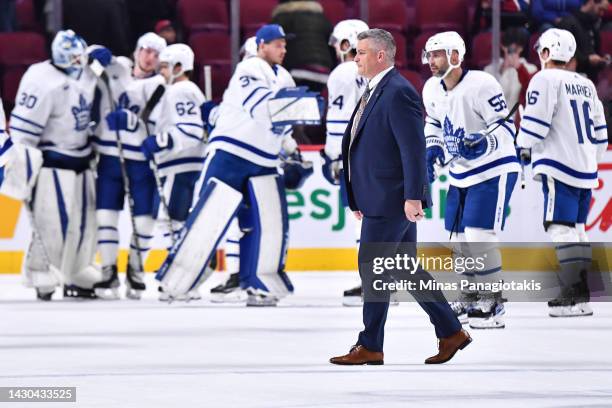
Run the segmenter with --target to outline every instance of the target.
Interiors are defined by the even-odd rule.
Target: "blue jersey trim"
[[[180,165],[185,164],[203,164],[204,162],[204,158],[200,157],[188,157],[184,158],[181,158],[165,162],[158,165],[158,168],[161,169]]]
[[[37,133],[23,129],[15,127],[16,126],[9,126],[9,129],[19,132],[21,132],[37,137],[39,137],[43,134],[41,133]]]
[[[270,154],[248,144],[226,136],[215,136],[209,143],[220,142],[226,142],[235,145],[251,152],[264,158],[272,160],[275,160],[279,157],[276,155]]]
[[[327,132],[328,136],[336,137],[340,137],[344,136],[344,133],[331,132]]]
[[[528,120],[546,127],[550,128],[551,126],[552,125],[542,120],[531,116],[526,115],[522,117],[524,120]]]
[[[602,125],[594,128],[595,131],[599,131],[602,130],[607,129],[607,125]]]
[[[102,140],[98,137],[94,137],[93,140],[94,143],[101,146],[112,147],[118,148],[117,143],[118,142],[112,141],[108,141]],[[122,149],[137,152],[141,152],[141,150],[140,146],[135,146],[122,143]]]
[[[452,171],[449,172],[452,177],[459,180],[464,179],[473,175],[481,173],[495,167],[506,164],[513,163],[518,163],[518,160],[516,156],[508,156],[493,161],[489,163],[483,165],[460,174],[453,173]]]
[[[351,121],[347,120],[327,120],[327,123],[334,123],[343,124],[347,124]]]
[[[534,162],[532,166],[534,168],[540,165],[546,165],[557,169],[573,177],[581,179],[590,180],[597,178],[597,172],[590,173],[580,172],[569,167],[559,162],[549,159],[541,159]]]
[[[243,106],[253,97],[255,93],[261,89],[269,89],[269,88],[261,86],[256,88],[246,97],[242,104]]]
[[[249,112],[250,116],[253,117],[253,110],[262,102],[272,94],[272,91],[270,91],[267,93],[254,104],[252,106]]]
[[[26,119],[17,115],[13,113],[12,112],[10,116],[18,119],[24,122],[39,128],[42,130],[44,130],[44,126],[37,123],[28,119]]]
[[[541,136],[534,132],[528,130],[521,126],[520,129],[523,132],[530,136],[534,137],[538,139],[543,140],[546,138],[542,136]]]

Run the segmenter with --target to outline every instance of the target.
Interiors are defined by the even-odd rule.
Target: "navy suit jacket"
[[[354,116],[359,106],[357,106],[346,129],[342,142],[342,153],[348,200],[351,211],[359,210],[366,216],[396,216],[404,213],[404,203],[406,199],[421,200],[424,208],[430,207],[431,201],[426,166],[426,152],[421,98],[411,84],[394,68],[383,77],[374,90],[366,106],[359,123],[354,142],[350,144]]]

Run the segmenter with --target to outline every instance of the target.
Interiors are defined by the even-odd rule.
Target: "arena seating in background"
[[[277,0],[260,0],[250,1],[242,0],[240,3],[240,24],[243,38],[245,39],[254,35],[257,30],[263,25],[270,22],[272,11],[278,3]]]
[[[405,33],[408,21],[408,15],[406,3],[404,0],[370,0],[368,14],[370,27],[382,28],[394,33]]]
[[[419,94],[421,93],[425,82],[423,78],[419,72],[408,69],[399,69],[400,73],[407,79],[409,80]]]
[[[416,0],[415,4],[416,12],[416,24],[419,28],[421,32],[440,31],[447,31],[451,30],[456,31],[463,35],[467,33],[468,9],[468,4],[467,0],[446,0],[442,2],[427,0]]]
[[[16,0],[15,5],[17,24],[18,22],[18,29],[21,31],[31,31],[42,32],[42,27],[40,23],[36,20],[35,11],[34,7],[33,0]]]
[[[184,29],[184,33],[187,37],[191,33],[199,31],[216,31],[228,33],[230,20],[227,2],[224,0],[179,0],[177,4],[177,15]]]
[[[491,62],[492,46],[492,36],[491,32],[480,32],[473,39],[471,45],[468,49],[468,53],[467,57],[471,63],[472,66],[478,69],[482,69]]]
[[[47,57],[47,53],[45,39],[41,34],[30,32],[18,32],[14,33],[0,33],[0,64],[1,86],[1,95],[6,111],[12,109],[20,80],[22,75],[31,64],[45,60]]]
[[[324,9],[324,13],[330,22],[334,25],[343,20],[347,18],[348,12],[346,3],[342,0],[319,0]]]

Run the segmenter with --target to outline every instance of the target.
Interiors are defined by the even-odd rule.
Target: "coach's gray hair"
[[[390,32],[383,29],[373,28],[362,32],[358,34],[358,40],[370,39],[375,44],[375,48],[377,52],[381,50],[385,51],[385,53],[387,60],[390,64],[394,64],[396,52],[396,44],[394,39]]]

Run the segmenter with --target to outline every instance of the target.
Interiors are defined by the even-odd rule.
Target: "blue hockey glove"
[[[497,149],[497,138],[492,134],[483,135],[482,133],[472,133],[465,136],[459,143],[459,155],[468,160],[473,160],[490,153]]]
[[[110,50],[104,47],[98,47],[100,48],[96,48],[89,53],[90,58],[97,60],[103,67],[107,67],[111,62],[112,56],[112,54]]]
[[[127,130],[125,131],[133,132],[137,130],[139,126],[139,121],[137,115],[131,111],[127,109],[118,109],[108,114],[105,119],[108,125],[109,129],[114,131],[119,130]]]
[[[146,138],[143,142],[141,146],[141,151],[149,161],[154,159],[154,155],[164,149],[171,149],[173,146],[173,142],[171,136],[166,134],[161,134],[163,140],[164,138],[166,143],[161,142],[156,135],[151,135]]]
[[[434,166],[435,163],[443,164],[445,157],[442,147],[435,145],[427,148],[426,153],[427,170],[429,182],[432,183],[436,178]]]
[[[216,123],[216,118],[212,114],[214,109],[220,105],[212,101],[207,101],[200,106],[201,116],[208,134],[210,134]]]

